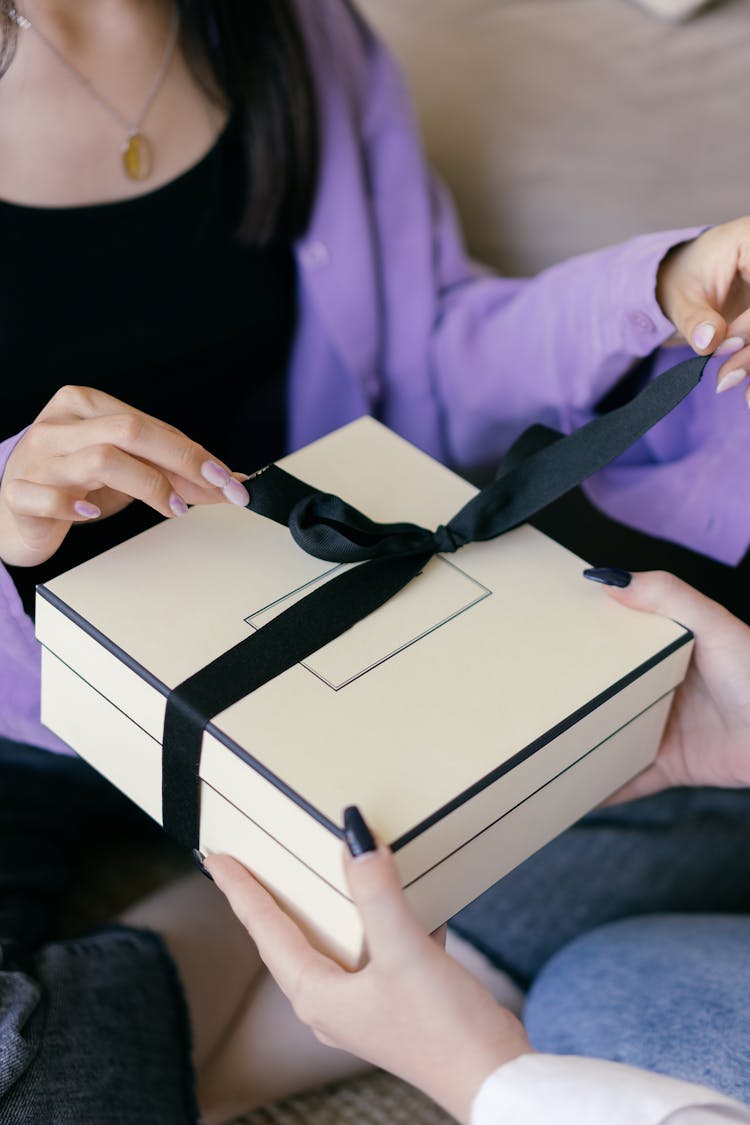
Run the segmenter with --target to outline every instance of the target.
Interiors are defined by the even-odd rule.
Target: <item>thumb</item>
[[[718,632],[734,627],[736,621],[729,612],[672,574],[662,571],[651,571],[633,574],[630,583],[624,588],[609,587],[608,594],[620,603],[637,610],[656,613],[674,620],[691,630],[697,638],[707,641],[713,640]]]
[[[727,335],[727,323],[719,313],[702,300],[698,301],[684,301],[675,320],[675,325],[696,352],[701,355],[711,354],[723,342]]]
[[[354,856],[346,853],[344,861],[345,872],[352,898],[362,918],[369,953],[372,959],[391,958],[412,955],[416,944],[427,940],[426,935],[413,914],[404,895],[397,865],[389,848],[381,842],[375,847],[375,841],[370,838],[372,847]]]

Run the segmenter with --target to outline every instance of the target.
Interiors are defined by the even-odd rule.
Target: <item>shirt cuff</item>
[[[706,1121],[750,1123],[750,1109],[705,1087],[613,1062],[572,1056],[526,1054],[502,1066],[485,1080],[472,1105],[471,1125],[548,1125],[552,1120],[557,1125],[634,1125],[680,1125],[696,1120],[693,1115],[684,1111],[701,1109]]]
[[[644,356],[675,334],[675,328],[662,311],[656,296],[658,273],[665,256],[677,246],[694,240],[708,228],[695,227],[657,232],[632,238],[621,245],[614,277],[612,282],[618,305],[625,313],[625,343],[630,354]]]

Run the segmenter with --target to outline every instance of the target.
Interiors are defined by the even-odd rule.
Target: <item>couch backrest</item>
[[[414,93],[431,160],[455,193],[472,253],[508,273],[527,274],[572,254],[648,230],[718,222],[750,212],[750,0],[723,0],[683,23],[664,23],[627,0],[357,0],[359,6],[403,61]]]

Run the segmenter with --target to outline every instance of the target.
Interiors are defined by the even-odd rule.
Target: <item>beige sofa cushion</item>
[[[750,87],[750,17],[747,0],[723,0],[682,23],[663,22],[628,0],[356,0],[406,65],[432,160],[454,190],[473,253],[508,273],[529,273],[576,252],[616,241],[641,231],[715,222],[750,212],[750,144],[747,139],[747,98]]]

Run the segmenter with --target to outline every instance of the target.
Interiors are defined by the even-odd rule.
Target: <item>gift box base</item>
[[[397,846],[395,854],[409,902],[426,929],[433,930],[653,761],[674,693],[668,690],[656,701],[593,746],[580,740],[561,738],[531,756],[484,789],[482,795],[498,813],[488,824],[478,820],[476,830],[466,838],[466,818],[477,815],[468,801],[438,822],[440,837],[432,836],[433,862],[425,864],[424,852],[430,828]],[[203,779],[201,783],[201,817],[200,848],[207,854],[228,851],[254,872],[292,914],[317,946],[350,968],[362,963],[364,938],[357,910],[342,889],[303,861],[304,847],[294,854],[295,833],[286,836],[286,845]],[[160,744],[48,650],[43,651],[45,685],[43,721],[93,766],[159,822],[159,787],[152,783],[160,768]],[[678,650],[663,669],[664,683],[679,683],[688,654]],[[627,713],[627,688],[610,701],[610,724],[618,711]],[[458,815],[460,834],[451,836],[450,821]],[[341,842],[332,836],[334,851],[340,856]]]

